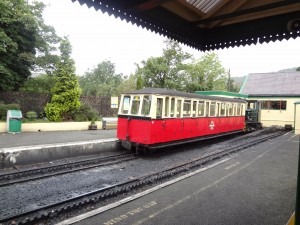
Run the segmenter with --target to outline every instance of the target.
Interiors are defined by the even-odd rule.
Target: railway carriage
[[[245,126],[245,114],[246,100],[201,95],[157,88],[146,88],[144,89],[126,93],[121,95],[121,101],[118,114],[118,121],[117,136],[124,148],[132,150],[136,152],[141,152],[150,149],[174,145],[230,134],[243,131]]]

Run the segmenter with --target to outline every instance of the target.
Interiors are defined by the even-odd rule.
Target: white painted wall
[[[56,123],[52,122],[54,123],[22,123],[21,132],[29,132],[48,131],[61,131],[80,130],[88,130],[88,126],[92,123],[90,122],[60,122]],[[6,122],[0,122],[0,132],[7,132]],[[96,121],[97,127],[97,129],[102,129],[102,121]]]
[[[291,124],[294,128],[294,108],[295,104],[293,103],[300,101],[300,98],[287,98],[281,97],[279,98],[251,98],[251,100],[266,101],[287,101],[286,110],[262,110],[260,111],[261,115],[260,116],[263,127],[268,127],[273,126],[275,125],[284,127],[286,123],[287,124]]]

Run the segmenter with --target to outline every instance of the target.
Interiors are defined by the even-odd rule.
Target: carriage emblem
[[[209,125],[210,130],[214,130],[215,125],[213,121],[211,121]]]

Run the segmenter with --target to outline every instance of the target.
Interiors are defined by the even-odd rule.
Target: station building
[[[296,135],[300,133],[300,72],[289,72],[287,73],[265,73],[249,74],[246,78],[241,88],[239,93],[215,91],[195,92],[199,94],[221,96],[226,97],[241,98],[249,100],[257,100],[260,104],[260,120],[264,127],[269,127],[275,125],[284,127],[288,125],[294,127]]]

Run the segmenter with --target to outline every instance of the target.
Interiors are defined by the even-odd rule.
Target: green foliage
[[[78,122],[85,121],[93,121],[100,119],[99,113],[93,108],[88,104],[82,103],[81,103],[80,107],[76,110],[75,110],[70,113],[73,119]]]
[[[7,116],[7,111],[10,110],[20,110],[20,106],[17,104],[8,104],[0,103],[0,120],[6,120]]]
[[[47,65],[52,64],[58,57],[50,53],[56,50],[54,46],[57,43],[59,38],[57,37],[53,28],[44,24],[42,14],[45,4],[33,1],[31,5],[25,0],[2,0],[0,3],[0,59],[1,57],[0,64],[0,91],[18,90],[31,74],[31,70],[39,68],[47,69]],[[41,63],[41,58],[43,58],[43,63]]]
[[[50,121],[54,121],[59,122],[63,120],[68,120],[72,119],[70,112],[76,110],[80,107],[80,102],[79,100],[81,92],[77,78],[75,74],[75,70],[74,61],[70,58],[71,50],[71,46],[69,40],[65,37],[61,42],[60,48],[61,56],[61,61],[57,65],[54,74],[56,77],[56,82],[54,86],[51,91],[52,96],[51,98],[51,102],[46,105],[45,110],[47,117]]]
[[[222,65],[216,53],[207,53],[202,57],[198,60],[194,60],[189,66],[187,70],[188,76],[186,88],[186,91],[191,92],[199,91],[214,90],[218,90],[223,91],[227,90],[227,79],[224,67]]]
[[[141,75],[139,75],[137,76],[136,89],[138,90],[143,88],[143,80]]]
[[[63,109],[61,109],[61,104],[53,102],[49,103],[48,102],[45,108],[45,112],[47,117],[50,121],[61,122],[62,120]]]
[[[187,53],[183,52],[181,48],[178,43],[172,40],[165,40],[166,47],[163,51],[163,55],[159,57],[152,57],[146,60],[141,62],[141,65],[137,65],[137,69],[136,73],[137,77],[142,76],[142,82],[144,87],[156,87],[173,89],[180,90],[184,90],[185,85],[186,81],[185,76],[185,70],[187,69],[187,65],[186,61],[192,57]]]
[[[230,74],[230,70],[228,71],[227,84],[227,91],[232,92],[239,92],[240,88],[240,86],[236,84],[235,83],[233,79],[232,79]]]
[[[38,118],[36,117],[38,117],[36,112],[34,111],[29,111],[27,112],[25,117],[30,120],[34,120]]]
[[[137,64],[137,69],[135,74],[137,90],[143,87],[155,87],[179,90],[190,92],[210,90],[218,90],[225,91],[228,87],[228,82],[227,75],[224,68],[219,60],[217,53],[208,53],[199,59],[191,61],[191,56],[187,53],[183,52],[181,48],[177,42],[170,40],[166,40],[166,47],[163,51],[163,55],[158,57],[153,57],[141,62],[141,65]]]
[[[47,74],[43,74],[39,76],[34,78],[29,78],[20,89],[20,90],[24,92],[43,93],[50,93],[55,83],[55,77]]]
[[[300,67],[299,66],[296,70],[296,71],[300,71]]]
[[[112,96],[116,94],[116,88],[121,84],[123,80],[122,78],[122,74],[116,74],[115,71],[115,65],[111,62],[107,60],[98,64],[97,67],[90,72],[86,72],[83,77],[79,77],[80,88],[81,86],[82,90],[82,94],[84,95],[107,96]]]
[[[138,79],[136,75],[130,75],[129,78],[125,79],[116,89],[115,95],[118,96],[123,93],[138,89],[137,85],[138,83]]]

